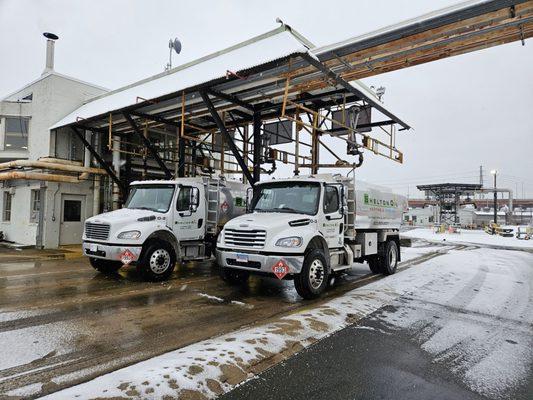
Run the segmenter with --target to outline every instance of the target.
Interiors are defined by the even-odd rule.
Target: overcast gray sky
[[[61,36],[56,45],[55,70],[112,89],[163,71],[168,55],[167,41],[177,35],[183,43],[182,53],[174,59],[174,65],[186,62],[277,27],[274,19],[278,16],[317,45],[323,45],[368,32],[457,2],[453,0],[425,0],[295,1],[252,1],[90,0],[0,0],[0,98],[39,77],[44,67],[45,42],[41,32],[50,31]],[[385,184],[398,191],[416,196],[415,184],[448,181],[479,182],[479,165],[488,170],[499,169],[501,185],[522,193],[522,183],[527,196],[533,197],[533,41],[529,39],[524,47],[518,42],[365,79],[366,84],[386,87],[385,104],[415,128],[398,136],[397,146],[406,154],[403,165],[368,155],[358,175],[368,181]]]

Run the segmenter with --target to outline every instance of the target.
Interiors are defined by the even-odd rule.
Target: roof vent
[[[59,37],[53,33],[47,32],[46,32],[42,35],[47,38],[46,59],[46,63],[45,68],[42,75],[53,71],[54,69],[54,47],[55,41],[59,39]]]

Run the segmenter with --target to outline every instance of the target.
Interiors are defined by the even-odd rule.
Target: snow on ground
[[[402,262],[407,262],[427,254],[433,253],[437,253],[446,252],[455,246],[451,245],[429,243],[425,241],[416,241],[412,243],[411,247],[401,247],[401,258]]]
[[[316,307],[297,312],[264,325],[240,330],[188,346],[110,373],[83,384],[48,395],[46,399],[83,398],[91,397],[106,398],[117,397],[158,399],[168,396],[200,399],[213,398],[247,379],[254,377],[263,370],[319,340],[355,322],[403,296],[416,296],[419,289],[423,294],[422,305],[434,301],[453,303],[453,299],[465,299],[466,307],[477,316],[471,321],[465,314],[464,320],[449,324],[439,335],[429,335],[425,343],[425,351],[444,357],[453,357],[456,346],[463,338],[476,335],[485,313],[501,313],[505,309],[513,309],[505,318],[520,319],[524,331],[528,330],[533,319],[530,313],[532,297],[527,301],[533,274],[532,255],[519,252],[507,252],[489,249],[453,251],[410,268],[397,274],[361,287]],[[484,388],[498,393],[521,379],[529,367],[532,356],[531,337],[508,337],[519,344],[511,349],[490,347],[499,341],[488,342],[485,353],[463,355],[465,362],[457,364],[464,380],[475,390],[482,392]],[[402,318],[398,321],[391,321],[406,327],[416,326],[417,316]],[[483,290],[473,291],[468,286],[475,277],[481,278]],[[522,290],[515,290],[509,279],[520,279]],[[488,268],[494,276],[487,274]]]
[[[434,230],[429,228],[415,228],[401,233],[401,237],[406,237],[426,240],[431,242],[464,243],[468,243],[512,249],[512,248],[521,249],[529,249],[533,250],[533,240],[520,240],[515,237],[504,237],[496,235],[490,235],[481,230],[461,230],[460,233],[455,234],[451,233],[434,233]]]
[[[486,249],[485,250],[455,251],[432,262],[440,264],[442,274],[434,280],[394,303],[391,311],[376,314],[375,318],[385,321],[393,328],[410,331],[413,337],[433,358],[434,362],[443,364],[472,390],[489,398],[498,399],[508,398],[512,389],[526,384],[530,371],[533,354],[533,301],[531,297],[533,280],[533,256],[526,253]]]

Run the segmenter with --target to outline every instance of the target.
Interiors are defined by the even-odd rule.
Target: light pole
[[[497,189],[496,191],[497,185],[497,170],[491,170],[491,173],[494,177],[494,219],[494,224],[498,223],[497,222]]]

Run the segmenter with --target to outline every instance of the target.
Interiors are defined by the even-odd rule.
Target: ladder
[[[219,213],[220,193],[220,187],[221,183],[219,178],[206,178],[206,193],[207,205],[206,222],[207,232],[215,235],[217,234]]]
[[[356,232],[355,231],[356,206],[355,195],[356,197],[355,188],[355,184],[349,182],[346,186],[346,199],[347,211],[345,217],[345,237],[349,239],[355,239]]]

